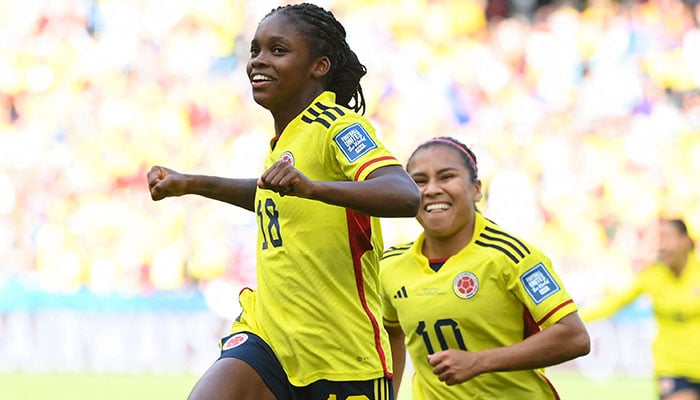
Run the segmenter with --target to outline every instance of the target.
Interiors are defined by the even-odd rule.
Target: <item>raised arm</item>
[[[200,175],[182,174],[171,169],[159,166],[153,166],[147,175],[149,188],[152,200],[157,201],[167,197],[172,197],[193,194],[224,202],[241,207],[253,212],[256,187],[256,179],[237,179]]]
[[[363,181],[340,181],[324,182],[312,181],[288,163],[283,161],[278,161],[263,174],[258,182],[259,187],[275,191],[283,195],[291,195],[320,201],[330,204],[349,208],[370,215],[378,217],[412,217],[417,214],[420,203],[420,193],[413,180],[401,166],[387,166],[379,168],[368,175],[367,179]]]
[[[443,381],[450,385],[461,383],[483,373],[535,369],[542,368],[558,364],[586,354],[590,351],[590,339],[586,329],[578,314],[575,312],[570,314],[551,326],[529,337],[523,341],[513,345],[476,352],[457,350],[448,350],[433,354],[428,357],[434,373]]]
[[[641,280],[638,276],[634,283],[624,290],[614,292],[602,299],[600,299],[598,303],[590,305],[584,305],[581,309],[579,314],[584,322],[591,322],[611,317],[620,310],[633,302],[638,297],[642,294],[643,288]]]

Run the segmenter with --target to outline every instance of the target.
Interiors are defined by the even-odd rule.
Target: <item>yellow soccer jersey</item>
[[[448,349],[478,351],[515,344],[544,327],[551,325],[577,309],[547,257],[538,249],[506,232],[477,212],[473,240],[458,253],[448,259],[436,273],[429,265],[429,260],[422,254],[423,234],[411,245],[389,249],[382,260],[381,280],[385,326],[400,326],[406,337],[406,345],[414,367],[412,391],[413,399],[522,399],[537,400],[558,398],[555,390],[541,372],[532,370],[483,374],[459,385],[448,386],[437,378],[427,360],[428,354]]]
[[[610,316],[643,294],[647,294],[651,301],[658,331],[653,347],[656,374],[660,376],[680,376],[700,381],[700,312],[700,261],[692,252],[682,274],[677,278],[668,267],[657,263],[651,265],[638,274],[632,286],[624,292],[615,293],[595,307],[584,307],[581,312],[581,316],[584,321],[591,321]]]
[[[340,381],[349,380],[369,380],[391,375],[391,361],[388,337],[382,326],[379,276],[379,262],[383,249],[379,220],[357,212],[317,201],[290,196],[281,196],[269,190],[257,189],[255,201],[259,229],[257,244],[257,292],[244,291],[241,297],[244,314],[239,323],[234,323],[233,331],[249,329],[268,341],[294,385],[304,386],[320,379]],[[288,125],[265,161],[265,169],[280,159],[288,161],[313,181],[362,181],[373,171],[384,166],[401,164],[377,139],[374,129],[364,117],[336,104],[334,93],[325,92]]]

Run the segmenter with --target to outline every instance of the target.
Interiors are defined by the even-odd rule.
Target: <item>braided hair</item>
[[[300,22],[298,26],[299,32],[308,38],[315,48],[313,50],[317,56],[325,56],[329,58],[331,66],[326,79],[327,89],[335,93],[337,102],[361,114],[365,112],[365,100],[359,80],[367,73],[367,69],[359,60],[355,52],[351,50],[346,40],[346,30],[331,12],[313,4],[307,3],[301,3],[277,7],[269,12],[265,17],[278,13],[289,15],[291,20]]]
[[[476,157],[472,150],[470,149],[464,144],[455,138],[447,136],[442,136],[433,138],[419,145],[413,152],[409,158],[408,164],[412,160],[414,156],[418,151],[439,145],[451,148],[459,153],[465,165],[470,172],[471,176],[471,182],[474,183],[478,180],[478,170]]]

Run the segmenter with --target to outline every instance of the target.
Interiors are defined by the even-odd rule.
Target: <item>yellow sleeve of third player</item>
[[[621,309],[630,304],[643,292],[643,275],[640,275],[632,285],[624,290],[612,293],[597,303],[586,307],[582,307],[579,314],[584,322],[590,322],[607,318],[612,316]]]

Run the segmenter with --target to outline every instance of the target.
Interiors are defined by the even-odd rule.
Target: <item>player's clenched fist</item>
[[[313,191],[313,182],[297,169],[292,166],[289,162],[280,159],[264,172],[258,181],[258,187],[274,191],[282,195],[290,195],[307,198],[311,198]]]
[[[153,166],[147,174],[148,183],[151,197],[154,201],[160,200],[166,197],[179,196],[185,194],[186,184],[184,175],[167,168],[159,166]]]
[[[475,353],[453,349],[450,350],[442,351],[428,356],[428,360],[433,368],[433,372],[437,375],[439,379],[449,385],[453,385],[465,382],[480,373],[476,369],[476,357]]]

